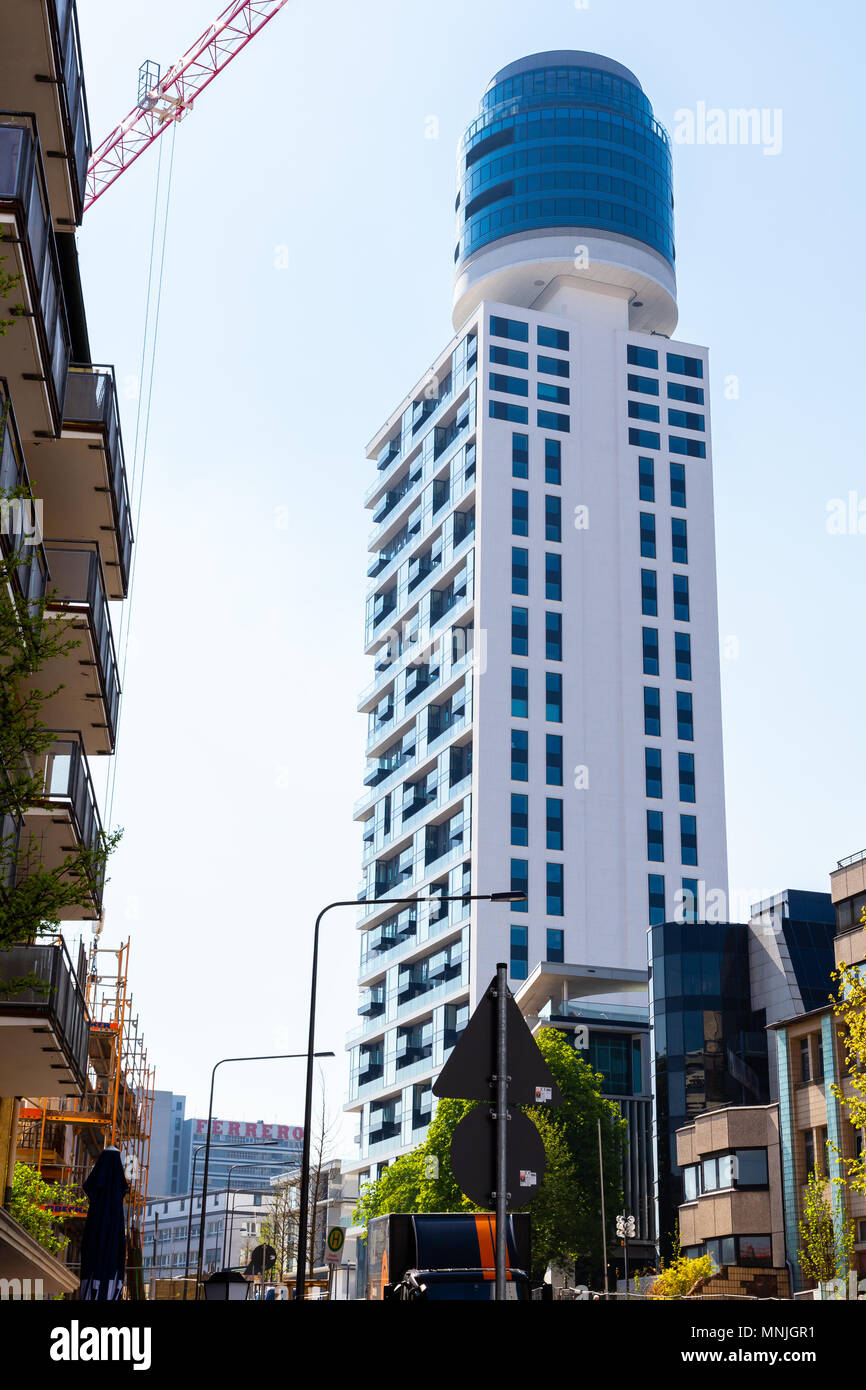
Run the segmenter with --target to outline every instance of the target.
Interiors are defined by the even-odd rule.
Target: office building
[[[358,1118],[356,1170],[365,1177],[423,1137],[431,1112],[431,1084],[501,958],[518,986],[539,961],[646,970],[645,926],[694,911],[699,882],[727,892],[707,349],[671,338],[677,322],[671,147],[637,78],[618,63],[588,52],[554,52],[520,59],[493,77],[459,150],[453,337],[375,434],[367,451],[376,469],[365,500],[372,513],[365,644],[374,670],[359,707],[368,717],[366,791],[355,809],[363,831],[359,1027],[351,1037],[350,1109]],[[445,897],[510,889],[527,893],[526,904],[447,903]]]

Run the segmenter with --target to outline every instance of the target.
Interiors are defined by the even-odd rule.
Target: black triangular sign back
[[[432,1088],[435,1096],[495,1102],[495,1085],[491,1079],[496,1073],[496,980],[494,976]],[[541,1099],[554,1104],[562,1103],[562,1096],[544,1059],[510,991],[507,998],[507,1043],[509,1084],[508,1101],[512,1104],[532,1104]]]

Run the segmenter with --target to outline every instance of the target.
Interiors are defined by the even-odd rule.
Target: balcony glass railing
[[[56,17],[58,45],[61,56],[62,80],[60,84],[65,108],[64,116],[67,127],[67,142],[70,159],[70,170],[79,205],[83,207],[86,185],[87,168],[92,150],[82,64],[75,0],[54,0],[53,7]],[[48,9],[50,14],[52,5],[49,0]]]
[[[88,1065],[89,1023],[85,999],[63,940],[58,937],[49,943],[43,942],[33,945],[17,945],[0,953],[0,1016],[8,1018],[20,1015],[28,1020],[44,1017],[52,1024],[68,1064],[80,1086],[84,1085]],[[40,984],[8,995],[4,993],[4,982],[21,978],[34,975]]]
[[[48,609],[86,615],[92,636],[109,731],[113,742],[116,732],[120,693],[117,662],[112,633],[107,595],[98,545],[93,542],[50,542],[45,546],[51,577]]]
[[[32,611],[44,596],[47,588],[47,562],[38,523],[40,518],[29,498],[31,489],[16,421],[5,379],[0,378],[0,541],[4,557],[15,559],[14,579],[19,595]]]
[[[16,214],[17,230],[33,297],[34,320],[56,427],[61,422],[70,350],[70,337],[40,148],[31,116],[0,112],[0,204],[13,205]]]
[[[113,366],[75,365],[69,368],[63,417],[65,425],[97,427],[104,437],[119,557],[124,593],[128,590],[130,562],[133,539],[125,462],[117,402],[117,393]]]
[[[93,851],[101,846],[103,839],[102,827],[89,769],[80,736],[77,732],[57,732],[55,740],[38,761],[42,768],[44,784],[44,800],[52,807],[65,808],[72,817],[79,841],[87,849]],[[101,893],[101,872],[100,883],[94,887]]]

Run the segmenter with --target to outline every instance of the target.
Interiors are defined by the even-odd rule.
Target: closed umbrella
[[[101,1153],[83,1186],[90,1201],[82,1240],[80,1300],[112,1301],[122,1297],[125,1267],[125,1225],[123,1205],[129,1185],[125,1176],[120,1151],[111,1145]]]

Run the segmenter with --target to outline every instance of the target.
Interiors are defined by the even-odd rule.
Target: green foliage
[[[570,1265],[583,1258],[602,1262],[597,1124],[602,1119],[606,1209],[615,1212],[621,1201],[621,1149],[626,1125],[616,1105],[600,1096],[602,1077],[588,1066],[565,1037],[555,1029],[543,1029],[535,1038],[564,1097],[561,1106],[534,1105],[523,1108],[538,1128],[544,1143],[547,1162],[545,1177],[531,1203],[533,1259],[536,1270],[543,1270],[549,1264]],[[423,1144],[395,1160],[375,1183],[364,1187],[353,1218],[357,1224],[366,1224],[371,1217],[391,1212],[480,1211],[459,1189],[450,1167],[450,1145],[456,1126],[477,1103],[444,1098],[439,1102]]]
[[[62,686],[46,689],[36,684],[39,672],[47,663],[67,656],[80,645],[64,620],[48,615],[46,598],[27,606],[16,596],[16,573],[35,559],[33,547],[25,547],[0,559],[0,821],[5,827],[19,820],[44,799],[45,789],[41,761],[56,736],[43,717],[45,706]],[[0,892],[0,951],[56,930],[65,910],[90,906],[93,888],[103,877],[107,861],[123,832],[106,835],[92,850],[82,847],[68,852],[59,864],[47,869],[33,840],[23,849],[11,830],[0,839],[0,884],[13,885]],[[25,489],[0,493],[0,505],[15,497],[28,497]],[[32,981],[6,981],[4,994],[8,995]],[[0,421],[0,444],[5,423]]]
[[[81,1194],[76,1187],[44,1181],[38,1170],[18,1161],[15,1166],[12,1179],[10,1213],[14,1220],[35,1240],[53,1255],[61,1255],[69,1243],[69,1237],[62,1232],[63,1219],[43,1209],[44,1205],[79,1203]]]
[[[4,254],[0,259],[0,299],[8,299],[11,292],[19,287],[21,282],[21,274],[8,274],[4,269],[7,258]],[[0,336],[6,336],[10,327],[25,313],[25,305],[21,302],[16,302],[9,307],[10,318],[0,317]],[[0,227],[0,240],[4,238],[5,233],[4,229]]]
[[[655,1300],[673,1300],[686,1296],[700,1279],[712,1277],[716,1267],[712,1257],[708,1255],[692,1258],[687,1257],[678,1250],[671,1262],[664,1265],[648,1291],[648,1296]]]
[[[832,976],[837,988],[834,1004],[834,1012],[841,1025],[841,1036],[849,1089],[833,1084],[832,1091],[856,1132],[866,1130],[866,974],[860,967],[842,962]],[[858,1156],[853,1158],[838,1155],[846,1171],[846,1182],[851,1191],[866,1196],[866,1146]],[[860,925],[866,928],[866,907],[861,914]]]
[[[802,1274],[821,1283],[844,1277],[852,1262],[854,1235],[853,1223],[843,1216],[837,1229],[831,1204],[826,1194],[827,1182],[814,1168],[809,1175],[803,1199],[803,1220],[798,1223],[801,1244],[798,1254]]]

